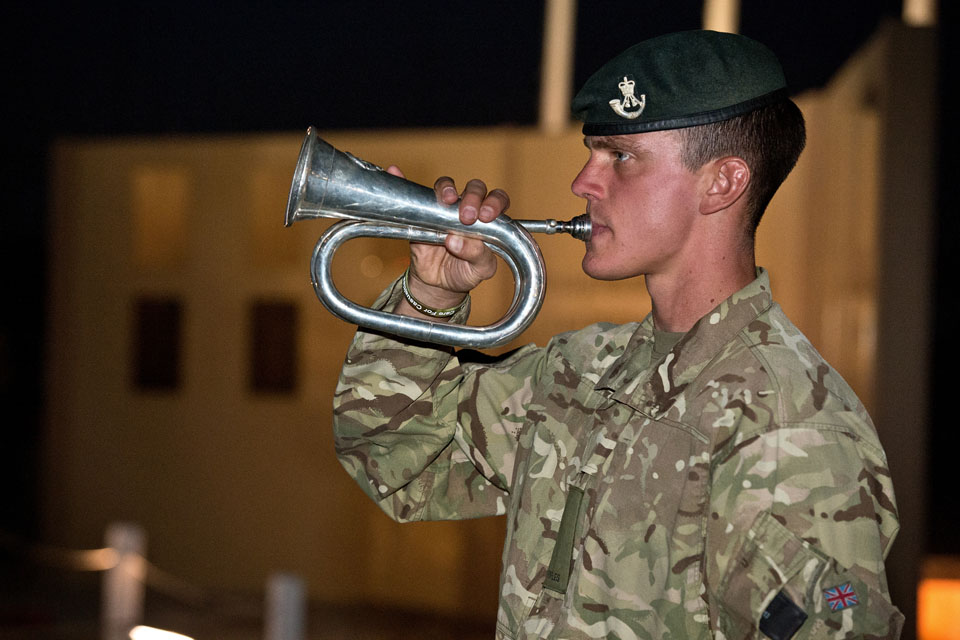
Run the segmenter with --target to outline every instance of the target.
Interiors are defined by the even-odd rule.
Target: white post
[[[114,550],[116,557],[116,564],[105,572],[102,584],[101,634],[102,640],[128,640],[129,631],[142,621],[143,614],[146,568],[146,535],[142,528],[133,523],[113,523],[108,526],[105,536],[106,546]]]
[[[265,640],[304,640],[305,636],[306,606],[305,587],[303,580],[293,574],[277,573],[269,577],[266,594]]]
[[[576,12],[576,0],[547,0],[545,12],[541,68],[541,76],[539,122],[541,131],[552,134],[564,131],[570,125],[570,113],[569,104],[572,99],[574,32]]]
[[[740,0],[705,0],[703,8],[703,28],[709,30],[731,33],[738,33],[740,24]]]
[[[938,17],[937,4],[936,0],[904,0],[902,10],[902,20],[906,25],[914,27],[933,27],[937,25]]]

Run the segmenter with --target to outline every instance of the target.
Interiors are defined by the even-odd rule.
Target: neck
[[[695,267],[679,273],[653,274],[646,275],[646,287],[651,298],[653,318],[656,327],[663,331],[676,332],[687,332],[701,318],[713,309],[718,304],[756,279],[756,269],[753,251],[745,251],[718,256],[713,260],[700,259]]]

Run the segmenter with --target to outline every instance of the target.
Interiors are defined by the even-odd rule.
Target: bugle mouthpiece
[[[538,220],[516,220],[516,222],[532,233],[541,233],[551,235],[561,233],[568,234],[575,238],[585,242],[590,238],[591,232],[591,222],[588,214],[581,214],[567,221],[563,221],[554,219]]]

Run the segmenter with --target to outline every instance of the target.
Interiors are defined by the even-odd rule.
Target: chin
[[[582,269],[586,275],[594,279],[604,281],[612,281],[626,279],[632,277],[637,274],[630,273],[626,273],[609,265],[597,264],[597,261],[590,261],[589,254],[582,260]]]

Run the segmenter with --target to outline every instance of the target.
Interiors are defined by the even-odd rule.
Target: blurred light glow
[[[115,549],[111,548],[102,548],[100,549],[85,550],[75,552],[76,564],[77,568],[90,571],[105,571],[118,565],[119,560],[119,556]]]
[[[960,627],[957,623],[956,614],[960,609],[960,579],[934,578],[928,578],[921,581],[918,591],[917,613],[918,635],[919,640],[960,640]]]
[[[383,271],[383,261],[378,255],[371,254],[364,257],[361,261],[360,266],[360,270],[363,275],[368,278],[377,278]]]
[[[129,634],[130,640],[194,640],[191,637],[173,632],[142,625],[139,625],[130,630]]]

